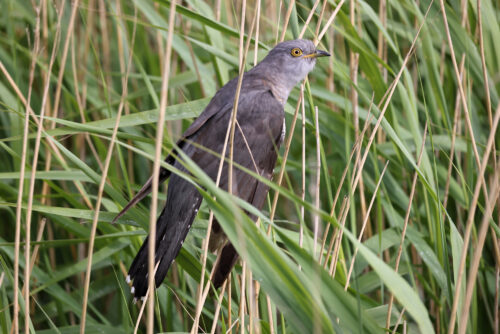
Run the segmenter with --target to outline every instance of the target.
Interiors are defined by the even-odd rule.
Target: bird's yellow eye
[[[294,57],[298,57],[302,55],[303,53],[301,49],[299,48],[293,48],[291,51],[291,55]]]

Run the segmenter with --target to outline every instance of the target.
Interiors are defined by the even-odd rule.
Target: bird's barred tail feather
[[[155,264],[157,267],[155,275],[155,286],[158,287],[164,279],[171,265],[178,254],[195,218],[202,200],[202,197],[195,187],[180,177],[173,175],[170,182],[167,197],[167,202],[157,221],[156,241],[155,250]],[[148,287],[148,254],[150,238],[147,237],[136,256],[131,266],[128,274],[127,281],[132,282],[132,292],[135,298],[140,298],[146,295]],[[184,196],[174,196],[180,193]]]

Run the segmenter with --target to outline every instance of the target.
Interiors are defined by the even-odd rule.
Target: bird
[[[317,49],[312,41],[305,39],[282,41],[269,51],[266,57],[254,67],[243,74],[239,96],[233,147],[233,162],[267,179],[271,179],[277,158],[278,150],[286,134],[284,107],[292,89],[312,71],[318,57],[331,56],[328,52]],[[180,137],[171,153],[166,157],[165,162],[180,171],[189,174],[176,151],[180,150],[202,169],[212,180],[216,180],[228,126],[231,120],[238,82],[237,76],[219,89],[203,111]],[[178,254],[202,203],[202,196],[194,185],[180,176],[163,167],[159,171],[159,184],[170,178],[167,191],[166,203],[157,220],[155,252],[155,286],[158,287],[163,281],[171,265]],[[212,279],[213,287],[218,288],[225,281],[238,259],[238,255],[232,244],[225,237],[220,225],[214,219],[209,246],[210,251],[219,250]],[[265,202],[269,187],[241,169],[233,168],[232,194],[261,210]],[[128,284],[132,284],[131,291],[134,296],[134,301],[145,296],[148,288],[148,245],[151,241],[147,236],[130,267],[126,280]],[[114,223],[129,209],[149,194],[152,189],[152,176],[115,218]],[[228,191],[228,163],[224,162],[218,187]]]

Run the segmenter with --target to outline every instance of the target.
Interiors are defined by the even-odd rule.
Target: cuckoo
[[[243,75],[237,110],[237,124],[234,136],[233,149],[233,162],[270,180],[277,158],[277,151],[285,136],[284,106],[292,89],[313,69],[318,57],[329,56],[327,52],[317,49],[312,41],[299,39],[280,43],[275,46],[262,61]],[[216,180],[227,131],[231,120],[238,80],[237,76],[223,86],[213,97],[205,109],[182,135],[172,153],[166,157],[166,162],[178,170],[188,173],[175,150],[180,150],[203,170],[211,179]],[[159,184],[170,178],[167,192],[166,203],[157,221],[155,252],[155,262],[156,266],[155,281],[156,288],[162,283],[172,263],[179,252],[196,216],[202,200],[202,196],[194,185],[180,176],[162,167],[159,176]],[[214,220],[209,247],[211,251],[219,250],[212,281],[216,289],[224,282],[238,258],[238,254],[233,246],[225,237],[220,225]],[[238,167],[233,167],[232,194],[251,204],[259,210],[263,208],[269,187]],[[147,237],[132,263],[127,278],[128,283],[132,282],[132,292],[136,298],[144,297],[148,288],[148,249],[149,237]],[[115,221],[152,190],[152,176],[141,189],[116,217]],[[225,161],[220,178],[219,187],[228,191],[228,165]],[[227,148],[226,157],[230,154]]]

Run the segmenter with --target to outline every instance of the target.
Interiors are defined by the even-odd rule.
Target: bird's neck
[[[290,93],[292,89],[299,83],[294,80],[288,80],[285,78],[281,78],[278,76],[271,76],[268,80],[270,83],[270,89],[277,100],[284,106],[286,103]]]
[[[298,83],[293,80],[289,80],[289,78],[284,77],[281,72],[274,68],[269,66],[265,66],[265,68],[260,68],[259,73],[261,84],[267,86],[272,93],[275,98],[284,106],[286,103],[289,95],[294,86]]]
[[[291,90],[294,87],[286,87],[288,86],[281,83],[274,83],[270,88],[275,98],[284,106],[286,103]]]

